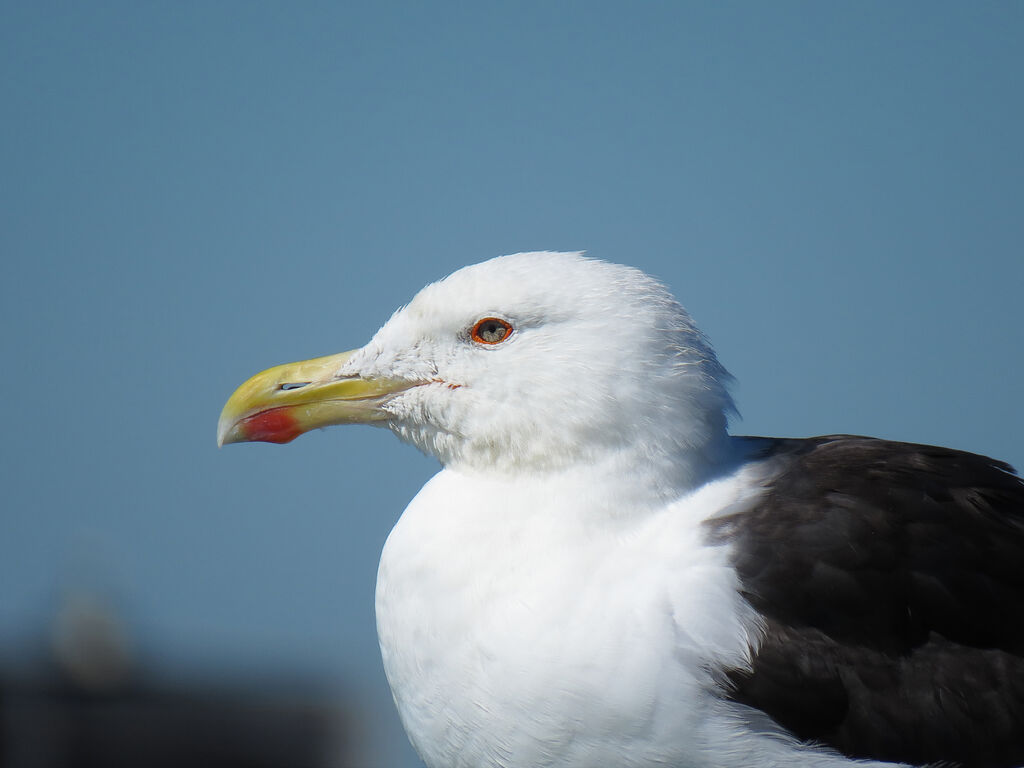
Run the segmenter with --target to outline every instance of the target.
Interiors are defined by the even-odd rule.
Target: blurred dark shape
[[[345,706],[336,690],[289,676],[231,682],[198,681],[191,675],[188,683],[165,683],[167,674],[147,674],[138,661],[124,624],[106,602],[86,592],[67,596],[56,617],[48,653],[38,664],[0,667],[0,768],[340,768],[359,765],[353,749],[359,738],[352,709]]]
[[[58,609],[51,637],[53,659],[68,682],[86,691],[97,693],[112,691],[129,682],[134,660],[134,650],[128,630],[113,606],[100,595],[91,591],[79,590],[67,594]]]

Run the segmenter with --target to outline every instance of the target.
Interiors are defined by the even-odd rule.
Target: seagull
[[[225,404],[218,426],[218,444],[252,441],[284,443],[313,428],[350,423],[381,425],[440,462],[441,469],[410,502],[386,541],[375,588],[377,625],[384,667],[406,734],[428,768],[732,768],[927,765],[1004,768],[1024,765],[1024,483],[1006,463],[958,450],[845,435],[800,439],[730,436],[731,378],[692,319],[662,284],[637,269],[567,253],[538,252],[508,255],[466,267],[423,289],[358,350],[269,369],[244,382]]]

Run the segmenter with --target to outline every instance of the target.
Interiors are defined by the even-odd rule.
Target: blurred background
[[[383,678],[374,631],[373,592],[378,551],[407,501],[438,467],[384,431],[361,427],[317,431],[284,448],[262,444],[215,449],[216,416],[236,385],[265,366],[357,347],[420,287],[465,264],[520,250],[569,249],[638,266],[664,280],[700,322],[737,380],[738,433],[795,435],[847,432],[955,446],[1023,464],[1024,255],[1024,4],[1017,2],[604,2],[430,3],[132,2],[0,2],[0,393],[4,409],[0,450],[0,765],[416,766]]]

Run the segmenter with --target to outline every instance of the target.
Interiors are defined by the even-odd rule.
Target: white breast
[[[706,670],[710,659],[743,663],[754,618],[737,597],[733,575],[721,550],[704,547],[699,538],[700,500],[690,499],[691,510],[676,508],[614,517],[593,511],[598,492],[574,505],[553,506],[552,498],[573,499],[544,483],[533,486],[481,479],[446,470],[438,474],[412,502],[387,540],[380,566],[377,591],[378,626],[385,667],[406,729],[428,766],[545,765],[595,765],[595,756],[618,754],[616,765],[655,765],[687,749],[706,715],[706,699],[713,684]]]

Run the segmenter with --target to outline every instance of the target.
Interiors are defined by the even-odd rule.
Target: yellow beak
[[[218,424],[217,438],[219,446],[231,443],[251,441],[286,443],[303,433],[315,428],[348,423],[368,423],[388,418],[379,406],[391,395],[409,388],[417,383],[380,378],[338,377],[337,372],[355,352],[348,352],[274,367],[257,374],[239,386],[224,406]]]

